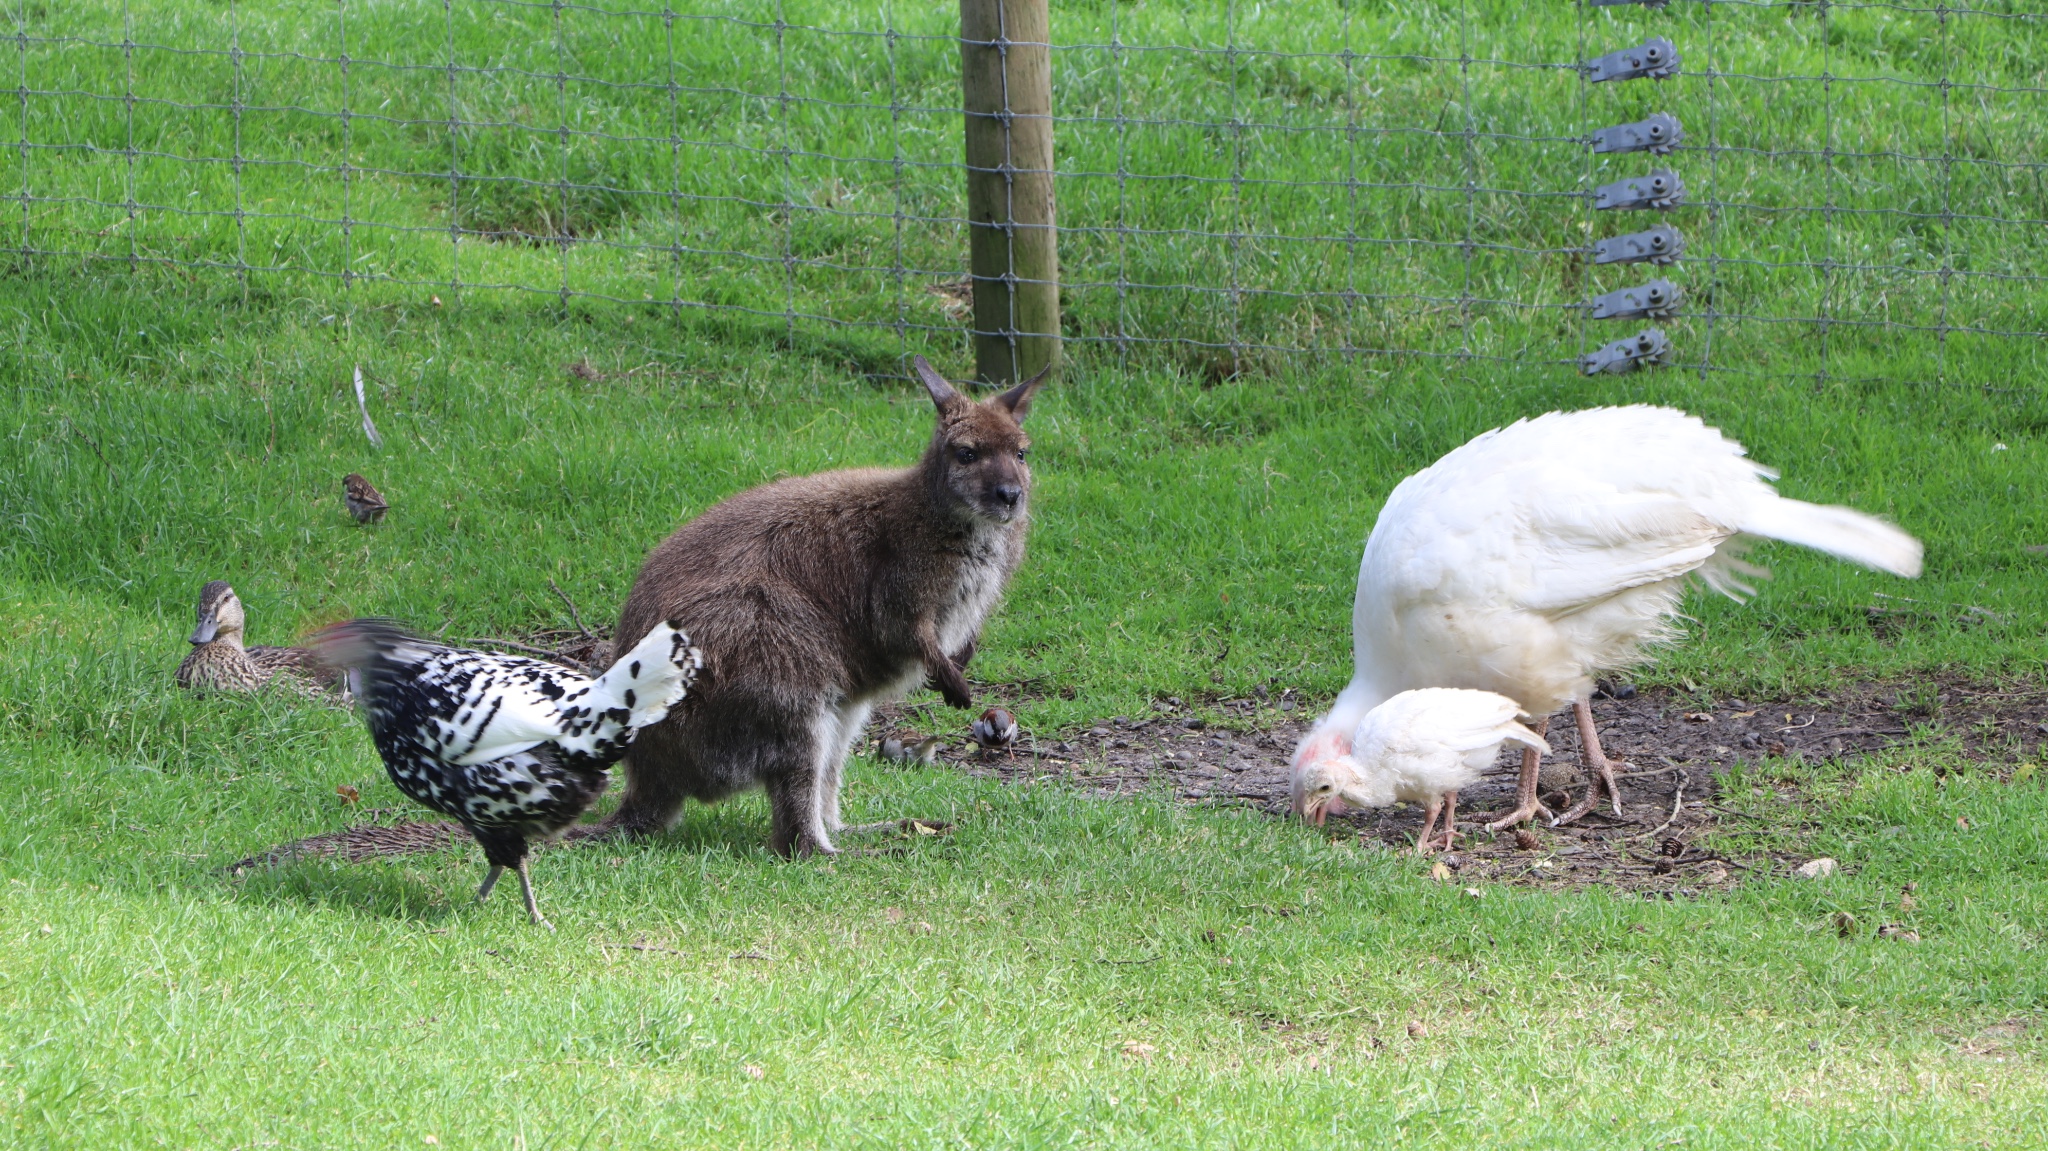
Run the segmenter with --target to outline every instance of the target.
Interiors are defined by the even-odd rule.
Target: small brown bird
[[[986,710],[971,726],[972,733],[979,744],[986,750],[1008,749],[1014,759],[1014,744],[1018,736],[1019,728],[1013,716],[1003,708],[993,707]]]
[[[280,673],[317,679],[333,678],[322,671],[311,653],[301,648],[272,646],[244,647],[245,610],[229,583],[216,580],[204,585],[197,608],[197,625],[188,640],[194,647],[174,673],[178,685],[196,691],[251,692]]]
[[[929,765],[935,762],[936,755],[942,745],[935,735],[910,745],[894,737],[882,739],[879,746],[880,755],[885,761]]]
[[[350,473],[344,479],[344,500],[347,510],[359,524],[377,524],[389,509],[389,505],[375,487],[362,474]]]

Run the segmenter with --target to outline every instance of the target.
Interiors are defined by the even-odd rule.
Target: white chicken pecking
[[[1745,545],[1761,537],[1809,546],[1874,569],[1912,578],[1920,572],[1922,547],[1913,537],[1864,513],[1780,497],[1768,483],[1776,473],[1746,458],[1741,445],[1679,410],[1640,405],[1548,414],[1482,434],[1395,487],[1366,542],[1353,609],[1355,676],[1330,711],[1302,740],[1292,762],[1297,776],[1350,751],[1354,733],[1368,712],[1397,693],[1422,686],[1490,690],[1520,701],[1543,734],[1552,711],[1572,703],[1591,780],[1585,798],[1552,821],[1553,826],[1577,819],[1597,804],[1603,786],[1620,811],[1610,762],[1599,746],[1588,701],[1595,675],[1642,662],[1650,646],[1677,638],[1674,621],[1688,575],[1739,601],[1753,590],[1745,581],[1767,573],[1741,561]],[[1535,794],[1540,752],[1524,749],[1517,807],[1487,826],[1497,830],[1549,812]]]
[[[1400,800],[1425,804],[1424,823],[1417,842],[1418,855],[1434,850],[1433,830],[1443,810],[1442,847],[1447,851],[1453,847],[1457,793],[1477,780],[1494,761],[1504,743],[1513,742],[1541,754],[1551,750],[1542,737],[1516,720],[1522,706],[1496,693],[1462,689],[1428,688],[1400,692],[1367,713],[1351,736],[1349,753],[1321,758],[1293,776],[1293,805],[1310,821],[1321,825],[1333,798],[1359,808],[1385,807]]]

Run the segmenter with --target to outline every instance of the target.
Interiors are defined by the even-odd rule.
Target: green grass
[[[1585,298],[1648,278],[1641,266],[1588,267],[1581,249],[1593,239],[1649,226],[1644,213],[1592,213],[1592,186],[1670,166],[1687,181],[1693,205],[1671,213],[1691,257],[1674,272],[1693,307],[1667,324],[1680,358],[1766,378],[1816,374],[2002,385],[2012,367],[2042,368],[2039,315],[2048,197],[2040,182],[2043,22],[1877,5],[1687,5],[1661,10],[1494,4],[1062,3],[1053,25],[1065,332],[1074,341],[1134,340],[1141,357],[1216,372],[1215,344],[1354,353],[1402,364],[1464,354],[1555,362],[1634,330],[1580,318]],[[964,274],[955,11],[948,6],[735,0],[689,6],[671,26],[648,4],[214,4],[183,0],[26,0],[8,8],[17,46],[0,63],[28,92],[0,121],[0,143],[21,158],[0,168],[0,200],[28,199],[0,222],[0,243],[48,253],[41,262],[172,260],[257,269],[248,285],[262,299],[335,298],[346,274],[361,298],[450,302],[567,291],[662,303],[720,338],[798,339],[881,371],[912,350],[963,365],[964,342],[929,288]],[[1685,69],[1669,82],[1583,85],[1567,64],[1659,34],[1679,45]],[[1591,156],[1575,140],[1659,109],[1680,116],[1689,136],[1675,157]],[[575,244],[492,242],[509,235],[577,237]],[[1219,362],[1258,365],[1283,354],[1254,350]]]
[[[629,249],[465,243],[464,279],[586,286],[642,305],[469,291],[439,307],[402,284],[329,282],[343,257],[331,228],[146,211],[131,227],[83,202],[36,207],[50,247],[229,261],[244,242],[295,269],[256,277],[40,258],[0,284],[0,1022],[0,1141],[27,1147],[257,1147],[945,1146],[2032,1147],[2044,1144],[2044,777],[1959,755],[1971,732],[1935,729],[1920,746],[1826,768],[1767,762],[1730,779],[1731,804],[1770,817],[1725,833],[1727,846],[1835,855],[1845,870],[1825,883],[1761,880],[1691,903],[1434,884],[1414,861],[1252,814],[854,764],[847,816],[951,818],[958,831],[903,855],[788,863],[768,857],[759,798],[691,809],[675,834],[647,843],[543,853],[536,879],[558,934],[530,930],[512,899],[470,904],[481,863],[469,852],[349,867],[307,861],[232,879],[221,868],[268,845],[345,825],[337,785],[361,787],[366,807],[402,804],[351,715],[284,696],[196,701],[170,685],[199,585],[231,579],[264,643],[348,613],[389,613],[459,637],[566,625],[551,579],[595,622],[613,617],[642,555],[677,523],[731,492],[785,473],[910,460],[929,432],[929,403],[879,372],[899,350],[894,333],[759,330],[661,306],[681,293],[777,308],[786,285],[744,263],[648,263]],[[1831,333],[1831,378],[1817,384],[1818,331],[1759,325],[1725,345],[1740,375],[1667,372],[1586,382],[1547,365],[1377,358],[1283,361],[1219,384],[1170,356],[1078,354],[1036,407],[1033,551],[985,641],[974,675],[1036,731],[1272,685],[1328,697],[1348,676],[1348,608],[1361,538],[1392,484],[1480,430],[1552,408],[1650,400],[1695,410],[1784,471],[1783,491],[1887,514],[1928,542],[1928,575],[1911,586],[1783,548],[1763,554],[1778,576],[1746,607],[1695,596],[1688,639],[1645,678],[1754,699],[1859,678],[1957,673],[2038,685],[2048,616],[2048,474],[2037,348],[2020,340],[1952,339],[1945,383],[1924,333]],[[1957,20],[1941,52],[1920,17],[1866,8],[1831,15],[1830,68],[2025,79],[2039,68],[2034,29]],[[1258,115],[1331,119],[1326,60],[1201,60],[1201,82],[1134,52],[1125,97],[1226,118],[1232,82]],[[749,251],[828,224],[857,264],[894,241],[835,208],[787,221],[705,202],[688,219],[597,199],[578,205],[623,243],[665,243],[683,223]],[[1590,16],[1598,44],[1706,18],[1751,71],[1818,71],[1811,12],[1715,8]],[[334,8],[136,4],[138,41],[210,45],[231,18],[249,50],[319,50]],[[1934,251],[1907,217],[1728,217],[1718,252]],[[1420,308],[1382,318],[1399,346],[1547,357],[1580,336],[1522,308],[1488,312],[1469,329]],[[1328,202],[1188,197],[1140,183],[1130,219],[1183,228],[1239,218],[1300,234]],[[551,68],[548,9],[456,6],[463,59]],[[1483,6],[1468,32],[1475,55],[1557,60],[1575,43],[1575,20]],[[895,290],[940,323],[929,296],[802,265],[797,298],[822,315],[895,316]],[[1812,203],[1818,160],[1721,155],[1722,198]],[[27,51],[37,89],[120,92],[122,54],[68,40]],[[389,4],[349,12],[360,55],[435,54],[443,13]],[[1389,125],[1437,115],[1457,71],[1377,62],[1373,111]],[[34,151],[35,194],[122,199],[125,156]],[[1901,149],[1926,143],[1927,101],[1843,83],[1837,112]],[[1454,47],[1460,28],[1446,8],[1354,10],[1351,45]],[[870,40],[793,37],[812,93],[874,91]],[[1812,108],[1729,79],[1716,95],[1725,124],[1810,141]],[[1240,35],[1270,47],[1342,44],[1339,14],[1239,5]],[[365,225],[352,256],[391,276],[444,277],[442,240]],[[430,183],[364,174],[349,192],[365,221],[446,222]],[[2029,155],[2041,122],[1989,93],[1951,120],[1991,156]],[[122,105],[34,96],[35,139],[123,140]],[[1119,6],[1125,42],[1193,43],[1221,35],[1211,7]],[[1463,198],[1366,196],[1375,229],[1461,237]],[[220,59],[138,49],[138,83],[188,103],[219,89]],[[250,154],[333,157],[336,122],[280,115],[244,124]],[[137,199],[233,202],[219,168],[140,159]],[[353,143],[364,167],[432,172],[445,141],[364,121]],[[1922,169],[1838,161],[1838,189],[1910,209],[1938,193]],[[1809,272],[1723,265],[1756,313],[1789,315],[1819,298]],[[1476,295],[1566,299],[1547,257],[1475,261]],[[338,180],[251,167],[242,192],[337,216]],[[231,124],[142,108],[137,139],[215,156]],[[746,44],[697,39],[678,57],[720,83],[773,84]],[[1972,316],[2039,314],[2031,281],[1968,281],[1949,300]],[[23,5],[36,36],[119,33],[111,5]],[[315,109],[337,107],[332,71],[268,56],[250,69]],[[1197,314],[1133,303],[1132,330],[1207,336],[1267,314]],[[359,530],[339,509],[339,476],[366,471],[396,506],[384,526]],[[1134,253],[1168,282],[1218,284],[1228,267],[1164,241]],[[1378,249],[1352,270],[1401,289],[1451,282],[1452,269]],[[802,126],[847,155],[892,147],[869,112]],[[947,45],[902,41],[905,90],[944,97]],[[1488,235],[1550,245],[1562,223],[1484,200]],[[1842,304],[1932,307],[1926,279],[1842,291]],[[645,40],[582,44],[583,66],[646,74]],[[1502,186],[1530,186],[1566,156],[1501,145]],[[1069,109],[1112,98],[1078,48],[1061,59]],[[2040,234],[1988,228],[1967,258],[2027,261]],[[1343,281],[1310,263],[1242,261],[1238,271],[1321,289]],[[519,150],[511,133],[476,154],[540,180],[561,155]],[[1268,140],[1258,153],[1288,176],[1330,171],[1332,156]],[[1478,85],[1499,115],[1570,115],[1529,90]],[[464,99],[511,114],[539,99],[503,72]],[[746,103],[692,104],[707,133],[761,130]],[[576,105],[615,134],[640,130],[630,92]],[[1115,331],[1115,310],[1084,286],[1068,299],[1080,334]],[[950,212],[952,174],[912,169],[901,195]],[[906,239],[917,262],[957,269],[959,240],[940,229]],[[399,72],[362,66],[353,104],[406,96]],[[594,148],[579,160],[649,181],[649,156]],[[366,445],[349,377],[360,364],[385,448]],[[719,152],[690,170],[703,181],[765,178]],[[1879,591],[1920,601],[1878,632],[1864,613]],[[1074,130],[1075,164],[1115,166],[1112,143]],[[934,116],[917,146],[951,158],[956,121]],[[1068,221],[1110,218],[1076,177]],[[1133,145],[1224,164],[1169,133]],[[515,223],[539,210],[508,192],[484,207]],[[1069,272],[1109,267],[1082,232]],[[1388,140],[1389,171],[1437,162]],[[1999,210],[2048,216],[2022,187]],[[892,14],[898,28],[944,27],[924,11]],[[1875,937],[1891,921],[1918,931],[1918,945]],[[578,8],[566,34],[608,27]]]
[[[0,453],[0,796],[13,814],[0,853],[0,1123],[26,1146],[511,1145],[1376,1145],[1865,1147],[2039,1144],[2042,1082],[2036,1033],[1970,1042],[2004,1019],[2042,1019],[2043,788],[1966,770],[1942,743],[1805,783],[1813,803],[1760,830],[1763,845],[1837,855],[1849,871],[1822,885],[1764,881],[1694,904],[1437,886],[1413,862],[1254,816],[855,765],[849,818],[919,813],[961,826],[909,855],[790,864],[767,857],[759,799],[691,810],[678,833],[647,845],[543,854],[538,878],[559,935],[531,931],[512,903],[469,904],[480,863],[468,853],[373,865],[298,864],[232,881],[219,868],[266,845],[343,825],[337,785],[360,786],[367,806],[401,805],[351,716],[275,695],[244,702],[187,699],[169,681],[200,581],[231,578],[265,641],[347,612],[390,612],[459,635],[562,625],[549,577],[600,620],[615,612],[638,558],[674,523],[728,492],[788,471],[910,459],[927,433],[928,404],[903,386],[861,383],[807,356],[692,340],[621,313],[367,310],[344,332],[320,311],[169,294],[148,274],[0,281],[8,436]],[[1768,556],[1779,574],[1747,608],[1696,598],[1694,636],[1654,675],[1721,691],[1793,691],[1860,674],[2036,675],[2041,657],[2041,463],[2031,398],[1955,388],[1790,387],[1727,396],[1676,373],[1588,384],[1542,372],[1376,378],[1364,389],[1302,373],[1203,388],[1176,375],[1072,368],[1033,413],[1040,487],[1032,557],[990,633],[976,674],[1037,730],[1266,683],[1328,695],[1346,676],[1348,595],[1361,534],[1393,480],[1485,426],[1551,407],[1647,398],[1688,405],[1787,469],[1786,491],[1886,512],[1928,539],[1929,576],[1911,587],[1787,550]],[[338,476],[363,468],[396,504],[381,529],[357,529],[338,508]],[[1927,609],[1881,639],[1861,612],[1876,590],[1914,595]],[[1917,947],[1873,937],[1906,881],[1920,884]],[[364,362],[386,449],[367,449],[346,379]],[[584,355],[603,372],[659,369],[588,383],[562,368]],[[1967,628],[1972,604],[2004,621]]]

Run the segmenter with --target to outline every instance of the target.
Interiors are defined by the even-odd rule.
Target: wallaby
[[[901,697],[929,677],[951,707],[971,707],[964,671],[986,618],[1024,556],[1030,480],[1022,422],[1046,371],[978,404],[960,395],[920,356],[914,367],[937,408],[936,430],[917,465],[907,469],[854,469],[779,480],[729,497],[678,529],[647,557],[623,608],[616,641],[622,650],[666,619],[674,619],[704,652],[704,672],[671,717],[640,732],[625,761],[626,788],[606,828],[638,835],[672,825],[686,797],[709,803],[748,787],[765,786],[772,808],[771,847],[781,854],[833,854],[843,764],[875,705]]]

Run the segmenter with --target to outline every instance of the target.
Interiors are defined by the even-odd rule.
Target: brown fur
[[[656,832],[674,822],[686,797],[709,803],[746,787],[765,786],[773,808],[771,844],[779,853],[832,853],[842,764],[875,704],[902,696],[929,676],[952,707],[972,706],[963,672],[985,617],[1024,555],[1030,477],[1021,422],[1045,373],[978,404],[961,397],[919,357],[915,364],[939,411],[934,435],[917,466],[900,470],[847,470],[781,480],[731,496],[679,529],[648,556],[624,607],[616,639],[623,650],[665,619],[676,618],[703,649],[706,667],[692,695],[663,722],[641,731],[627,756],[623,804],[606,826],[632,833]]]

